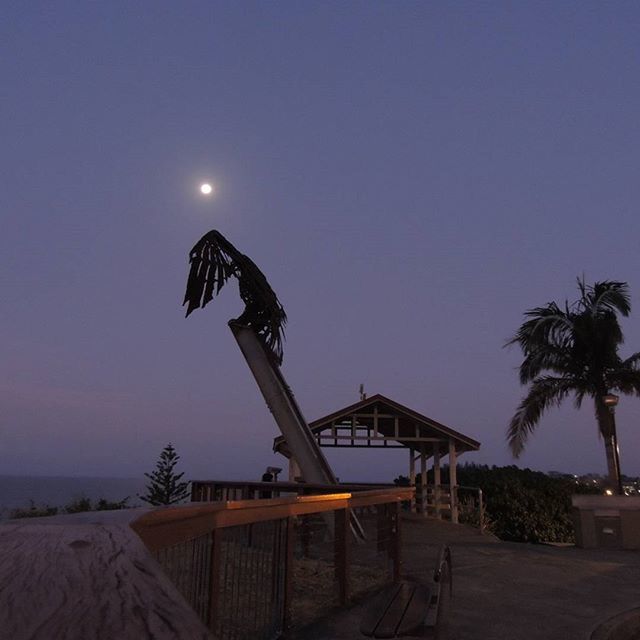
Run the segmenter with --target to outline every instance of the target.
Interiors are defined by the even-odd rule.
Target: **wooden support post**
[[[436,518],[441,519],[441,513],[440,503],[441,497],[441,480],[440,457],[440,446],[437,442],[434,446],[434,451],[433,455],[434,457],[433,463],[434,477],[434,501]]]
[[[393,568],[393,579],[394,583],[400,582],[401,576],[401,506],[399,502],[390,505],[390,514],[392,518],[391,528],[392,536],[392,540],[391,544]]]
[[[416,484],[415,461],[414,451],[413,448],[409,447],[409,485],[415,488]],[[416,511],[416,506],[415,493],[411,500],[411,505],[410,509],[412,513]]]
[[[295,538],[294,517],[286,517],[285,547],[284,590],[283,617],[283,631],[285,635],[290,628],[291,624],[293,589],[294,551]]]
[[[398,439],[400,434],[399,427],[399,421],[398,417],[395,417],[394,422],[394,435],[395,439]]]
[[[378,410],[377,406],[375,406],[373,412],[374,418],[373,416],[374,437],[374,438],[378,438],[379,434],[378,414]]]
[[[334,512],[335,516],[334,537],[334,567],[336,580],[338,584],[339,605],[344,605],[349,601],[349,549],[351,537],[350,532],[350,509],[339,509]]]
[[[210,569],[209,592],[209,607],[207,625],[210,630],[217,636],[217,630],[218,610],[220,599],[220,566],[222,533],[222,529],[214,529],[211,534],[211,552]]]
[[[423,515],[427,515],[427,455],[425,449],[425,444],[420,444],[420,466],[421,488],[420,510]]]
[[[356,436],[356,417],[352,415],[351,424],[351,444],[353,447],[354,443],[354,439]]]
[[[449,440],[449,478],[450,490],[451,512],[451,522],[458,523],[457,485],[457,455],[454,440]]]

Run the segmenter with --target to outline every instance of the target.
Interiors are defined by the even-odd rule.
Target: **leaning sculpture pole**
[[[301,471],[306,482],[324,484],[337,484],[336,478],[315,439],[280,369],[283,356],[284,325],[287,319],[283,308],[264,275],[251,259],[241,253],[218,231],[212,230],[203,236],[192,249],[189,255],[190,269],[184,302],[187,306],[187,316],[196,309],[207,305],[231,277],[237,278],[241,298],[246,306],[240,317],[230,320],[228,324],[248,364],[264,398]]]

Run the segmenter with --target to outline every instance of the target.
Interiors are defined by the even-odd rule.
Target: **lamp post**
[[[619,397],[614,394],[607,394],[602,397],[603,404],[609,409],[611,418],[611,430],[607,437],[610,438],[610,445],[612,449],[617,486],[615,487],[617,491],[618,495],[623,495],[622,483],[620,466],[615,417],[615,409],[619,401]]]

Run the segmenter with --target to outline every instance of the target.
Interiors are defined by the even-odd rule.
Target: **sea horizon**
[[[145,476],[135,477],[51,475],[26,475],[0,474],[0,518],[7,518],[11,510],[19,508],[28,508],[32,502],[39,507],[45,506],[62,508],[74,500],[81,498],[87,498],[94,502],[103,499],[110,501],[121,501],[128,498],[127,505],[134,506],[143,504],[137,495],[144,493],[148,480]]]

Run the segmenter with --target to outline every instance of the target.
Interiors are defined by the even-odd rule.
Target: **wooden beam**
[[[376,438],[379,436],[378,427],[379,426],[378,421],[379,418],[377,406],[374,407],[373,419],[374,433],[374,437]]]
[[[334,436],[320,432],[316,437],[320,440],[381,440],[391,440],[413,442],[438,443],[445,443],[448,441],[437,438],[423,437],[418,438],[411,436],[406,437],[404,436],[381,436],[375,437],[352,435],[338,435]],[[366,431],[366,427],[358,427],[362,432]]]
[[[315,513],[322,513],[338,509],[355,508],[387,503],[415,500],[415,489],[408,486],[351,493],[306,496],[300,497],[251,500],[221,503],[195,503],[149,511],[129,525],[137,533],[150,551],[156,551],[208,533],[215,529],[281,519]]]

